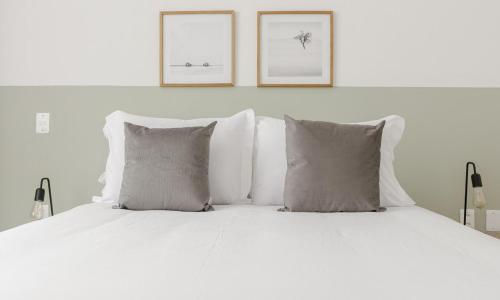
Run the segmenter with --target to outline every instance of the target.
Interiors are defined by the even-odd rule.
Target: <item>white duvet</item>
[[[137,212],[113,209],[103,204],[87,204],[51,218],[25,225],[0,233],[0,300],[105,299],[109,300],[144,299],[460,299],[500,299],[500,241],[460,225],[449,219],[417,207],[392,208],[380,213],[285,213],[276,211],[277,207],[261,206],[217,206],[214,212],[195,213],[160,211]]]

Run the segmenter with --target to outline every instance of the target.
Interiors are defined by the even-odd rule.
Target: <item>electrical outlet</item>
[[[474,209],[467,209],[466,227],[467,226],[473,229],[475,226],[475,216]],[[461,208],[459,212],[460,220],[460,224],[463,224],[464,219],[464,210],[462,209]]]
[[[50,114],[48,113],[36,113],[36,133],[39,134],[49,133],[50,129]]]
[[[500,210],[487,210],[486,213],[486,230],[489,231],[500,231]]]

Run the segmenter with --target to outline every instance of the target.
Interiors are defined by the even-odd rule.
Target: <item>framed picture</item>
[[[257,85],[261,87],[274,86],[295,86],[299,87],[316,86],[322,86],[329,87],[333,86],[333,11],[259,11],[257,17],[258,21],[257,54]]]
[[[165,11],[160,13],[160,86],[233,86],[235,73],[235,24],[234,11]]]

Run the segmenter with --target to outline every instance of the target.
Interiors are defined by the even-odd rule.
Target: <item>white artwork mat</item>
[[[163,16],[163,81],[167,84],[189,84],[232,83],[232,14],[169,14]]]
[[[330,84],[330,78],[330,14],[261,14],[260,54],[261,60],[260,76],[262,84]],[[307,37],[305,40],[300,38]]]

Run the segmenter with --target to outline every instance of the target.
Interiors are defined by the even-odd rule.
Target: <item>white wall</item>
[[[285,0],[164,0],[0,0],[0,85],[158,85],[158,50],[159,10],[172,10],[233,9],[237,12],[237,81],[239,85],[255,85],[256,69],[256,10],[314,10],[333,9],[335,13],[335,85],[340,86],[455,86],[500,87],[500,1],[488,0],[379,0]]]

